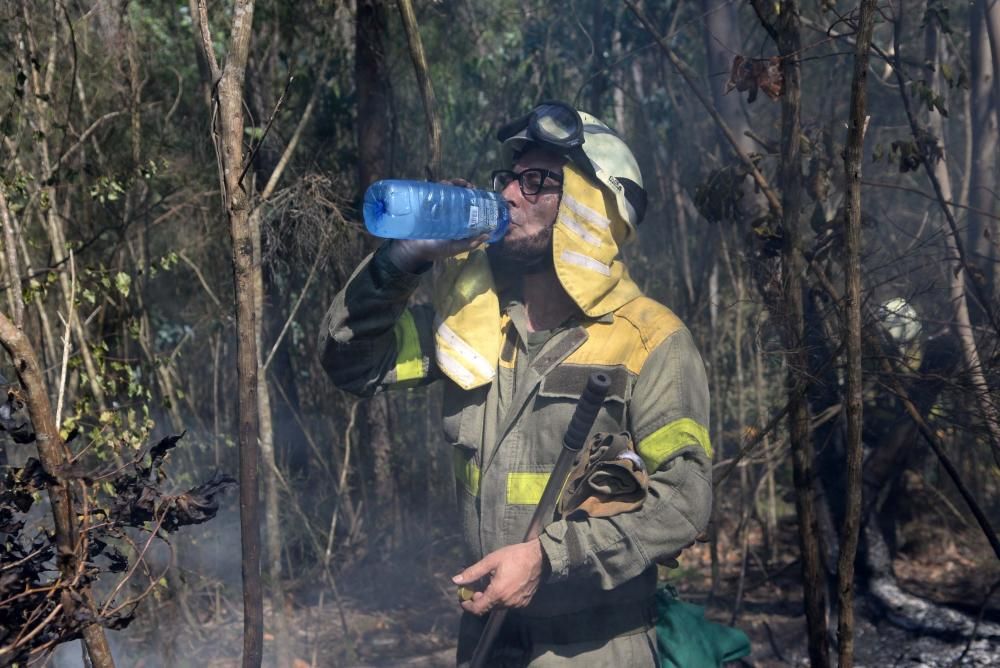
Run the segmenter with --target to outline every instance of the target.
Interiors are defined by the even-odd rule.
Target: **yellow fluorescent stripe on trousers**
[[[402,382],[422,378],[424,374],[423,364],[419,338],[412,313],[407,309],[394,326],[394,332],[398,351],[395,364],[396,382]]]
[[[649,473],[653,473],[672,455],[684,447],[697,444],[705,451],[709,458],[713,456],[708,431],[705,427],[690,418],[682,418],[667,424],[654,432],[639,443],[637,448],[638,452],[643,459]]]
[[[549,472],[513,472],[508,474],[507,479],[506,502],[510,505],[537,505],[540,500],[546,484],[550,476]]]
[[[463,486],[474,496],[478,496],[480,477],[480,470],[473,458],[467,458],[462,451],[455,449],[453,456],[453,466],[456,479]]]

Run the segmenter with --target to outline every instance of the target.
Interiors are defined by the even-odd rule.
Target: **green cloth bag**
[[[656,596],[657,617],[656,628],[657,641],[661,668],[719,668],[725,663],[735,661],[750,654],[752,645],[743,631],[707,620],[702,607],[681,601],[671,586],[658,589]]]

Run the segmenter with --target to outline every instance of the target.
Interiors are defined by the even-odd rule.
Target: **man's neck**
[[[523,275],[521,294],[527,321],[528,331],[533,332],[547,330],[558,326],[580,309],[564,289],[553,269]]]

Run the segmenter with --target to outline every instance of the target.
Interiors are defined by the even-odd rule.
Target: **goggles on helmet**
[[[584,125],[579,113],[573,107],[561,102],[554,101],[540,103],[530,113],[503,126],[497,133],[498,140],[503,142],[527,129],[529,139],[535,142],[550,146],[558,150],[565,151],[581,146],[584,142]]]

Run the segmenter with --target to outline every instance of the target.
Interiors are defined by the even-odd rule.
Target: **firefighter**
[[[459,241],[399,240],[387,242],[361,263],[331,306],[321,327],[322,365],[339,387],[365,397],[390,388],[444,382],[443,430],[453,450],[460,516],[470,565],[454,578],[456,585],[488,584],[465,602],[459,634],[458,663],[469,662],[487,612],[499,606],[510,609],[489,665],[548,666],[657,666],[653,613],[658,562],[670,562],[707,527],[712,502],[708,388],[704,366],[690,332],[669,309],[643,295],[618,255],[621,247],[635,237],[646,208],[646,195],[637,162],[621,136],[598,119],[563,103],[543,103],[499,130],[505,168],[493,173],[493,186],[509,204],[511,226],[503,239],[487,246],[483,238]],[[562,437],[589,375],[596,370],[611,376],[612,385],[593,430],[609,434],[627,433],[649,486],[644,501],[617,515],[573,512],[550,523],[536,541],[520,542],[561,447]],[[433,267],[433,297],[430,304],[409,303],[421,277]]]

